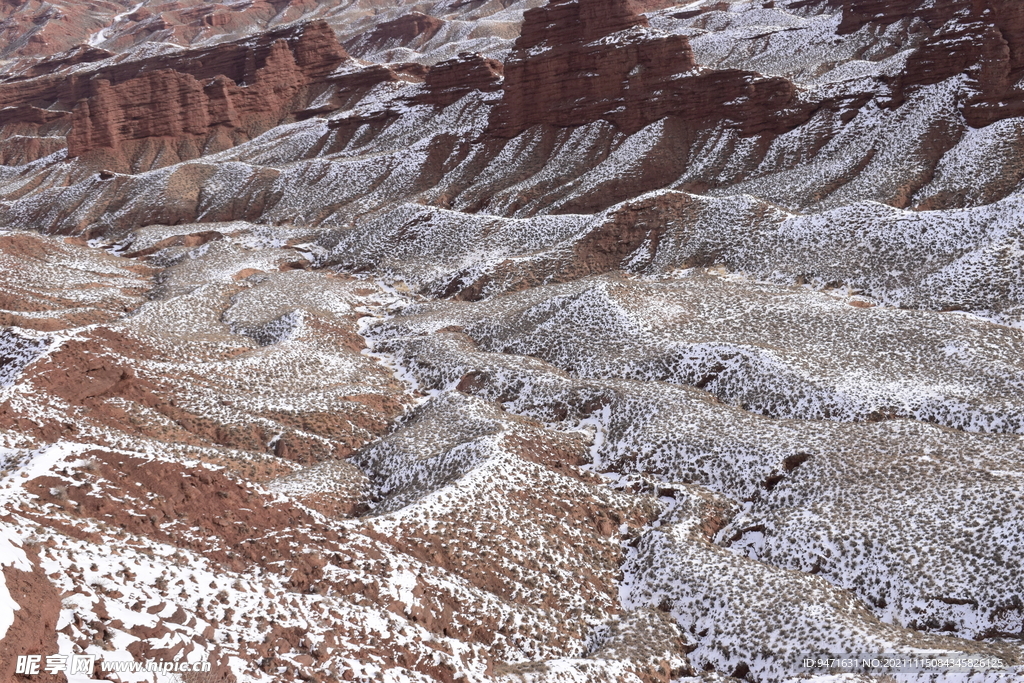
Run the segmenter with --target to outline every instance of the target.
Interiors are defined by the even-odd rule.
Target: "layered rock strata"
[[[795,87],[784,79],[763,78],[760,74],[729,71],[706,74],[699,72],[688,42],[684,36],[661,36],[643,31],[647,19],[632,12],[627,1],[569,0],[553,3],[525,12],[522,32],[506,65],[502,99],[491,115],[489,131],[501,137],[513,137],[532,125],[578,126],[604,119],[630,134],[668,115],[679,116],[695,127],[724,119],[733,122],[747,136],[787,130],[806,120],[809,109],[797,100]]]
[[[1024,677],[1022,571],[1024,451],[1024,116],[1018,115],[1020,12],[1014,3],[839,0],[732,2],[580,0],[371,4],[297,0],[236,3],[3,3],[0,134],[0,573],[0,678],[18,653],[94,655],[98,660],[210,662],[211,676],[183,676],[185,683],[309,681],[524,683],[884,683],[892,672],[804,666],[807,655],[945,652],[985,659],[984,671],[921,673],[942,683],[1009,683]]]

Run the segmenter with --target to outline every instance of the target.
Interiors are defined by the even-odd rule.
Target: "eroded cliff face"
[[[897,91],[904,92],[962,75],[972,92],[964,99],[963,115],[972,127],[983,127],[1004,118],[1021,116],[1023,103],[1019,90],[1014,87],[1024,75],[1024,10],[1019,3],[1000,0],[930,3],[911,0],[904,2],[849,1],[839,0],[827,4],[842,11],[842,21],[836,31],[840,34],[849,34],[871,26],[889,26],[912,17],[922,22],[930,33],[909,60],[897,83]]]
[[[616,109],[633,117],[642,116],[640,106],[650,110],[651,121],[658,120],[657,103],[649,100],[652,91],[674,75],[685,73],[695,66],[687,42],[683,37],[648,38],[645,34],[627,35],[629,29],[647,24],[646,20],[631,11],[626,2],[563,2],[548,4],[525,13],[522,30],[507,66],[502,100],[493,113],[491,132],[511,138],[533,125],[547,123],[558,126],[582,125],[603,118],[611,118]],[[634,132],[646,122],[642,119],[629,122]],[[600,41],[618,32],[625,32],[621,37]]]
[[[184,44],[260,31],[297,20],[321,8],[330,9],[337,3],[308,1],[290,2],[285,0],[249,2],[243,6],[237,4],[201,2],[189,0],[167,2],[91,1],[76,3],[53,3],[34,0],[7,0],[0,4],[0,34],[3,40],[0,54],[2,58],[44,58],[84,45],[105,45],[117,51],[128,49],[142,42],[165,42]]]
[[[245,64],[232,67],[231,60],[239,61],[239,47],[211,51],[183,60],[173,60],[165,70],[159,63],[149,64],[134,78],[118,72],[102,73],[88,81],[90,95],[77,103],[70,116],[71,129],[67,136],[68,156],[87,158],[87,162],[116,171],[147,170],[218,152],[252,138],[275,126],[292,119],[312,101],[311,85],[323,85],[323,78],[340,64],[350,59],[325,23],[306,24],[290,43],[284,37],[273,41],[262,56],[262,66],[253,69],[259,52],[251,46],[245,47]],[[190,70],[204,76],[204,61],[235,76],[237,82],[223,73],[201,81]]]
[[[807,654],[955,652],[1002,661],[991,672],[939,675],[947,683],[1006,683],[1023,676],[1024,435],[1024,147],[1022,7],[1008,0],[779,0],[758,2],[571,0],[423,4],[325,1],[36,3],[0,4],[0,399],[0,567],[11,601],[0,600],[0,677],[14,654],[89,653],[102,660],[210,661],[208,681],[410,681],[688,683],[887,680],[885,670],[840,675],[801,666]]]

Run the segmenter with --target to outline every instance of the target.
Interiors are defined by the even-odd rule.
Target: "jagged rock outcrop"
[[[501,62],[470,53],[462,53],[457,58],[443,62],[432,67],[425,73],[424,81],[427,91],[415,97],[414,102],[431,104],[444,107],[456,101],[471,91],[489,92],[497,90],[500,86],[504,68]]]
[[[355,54],[362,54],[397,46],[406,46],[416,42],[421,43],[430,40],[445,24],[444,20],[419,12],[412,12],[392,20],[380,23],[376,28],[364,35],[360,35],[346,42],[345,47]]]
[[[214,37],[231,38],[248,34],[256,34],[315,15],[320,8],[329,9],[336,3],[331,0],[255,0],[244,5],[186,0],[171,2],[143,2],[91,0],[80,2],[48,2],[44,0],[7,0],[0,4],[0,58],[30,61],[62,52],[85,44],[121,52],[143,42],[160,42],[187,45],[204,42]]]
[[[227,148],[238,142],[255,136],[304,108],[307,102],[301,98],[308,86],[322,78],[347,57],[329,29],[322,23],[306,27],[292,47],[285,39],[276,40],[269,48],[262,67],[256,70],[246,85],[239,85],[223,72],[203,83],[190,73],[169,69],[150,71],[116,84],[102,78],[91,82],[94,94],[76,106],[71,118],[72,129],[68,136],[68,154],[77,157],[99,152],[107,167],[119,170],[159,167]],[[148,142],[142,150],[136,142]],[[225,71],[232,72],[229,64],[224,64]]]
[[[240,4],[120,0],[9,0],[0,6],[0,37],[14,36],[0,68],[0,585],[0,679],[16,654],[85,650],[103,660],[209,660],[218,683],[381,681],[385,683],[689,683],[889,680],[886,671],[834,676],[801,665],[810,653],[948,651],[991,658],[991,670],[967,680],[1003,683],[1023,677],[1024,448],[1024,118],[1019,110],[1021,7],[1006,0],[696,0],[581,0],[411,3],[263,0]]]
[[[81,64],[99,61],[113,57],[115,53],[97,47],[85,45],[79,45],[72,49],[47,58],[30,66],[23,75],[28,77],[32,77],[49,74],[64,68]]]
[[[980,128],[1000,120],[1024,115],[1024,98],[1018,86],[1024,74],[1024,5],[1010,0],[927,2],[920,0],[902,0],[898,2],[882,2],[878,0],[831,0],[828,5],[842,11],[842,21],[838,29],[840,35],[851,33],[866,25],[886,26],[911,17],[922,21],[930,33],[907,61],[905,70],[894,81],[895,103],[901,103],[910,91],[960,75],[965,77],[966,93],[961,111],[971,126]]]
[[[695,126],[706,127],[727,119],[745,135],[784,132],[807,119],[811,108],[797,100],[795,86],[784,78],[766,78],[754,73],[735,71],[700,73],[685,36],[659,36],[643,30],[647,19],[634,13],[626,0],[558,0],[525,13],[522,33],[506,66],[502,101],[493,109],[488,130],[499,137],[513,137],[532,125],[578,126],[604,119],[630,134],[668,115],[680,116]]]
[[[15,673],[18,657],[27,653],[58,652],[58,645],[56,628],[61,612],[61,594],[48,578],[39,561],[38,548],[23,549],[11,544],[6,538],[0,538],[0,548],[4,553],[4,558],[0,565],[0,581],[4,582],[8,601],[14,601],[19,609],[12,614],[13,622],[7,625],[6,637],[0,640],[0,674],[8,681],[36,680],[45,683],[63,683],[67,680],[63,675],[41,671],[30,679]],[[6,519],[0,518],[3,522],[10,523],[10,517],[5,515]]]
[[[302,25],[283,28],[203,48],[161,52],[152,57],[124,60],[92,59],[108,52],[83,49],[77,59],[85,57],[94,65],[66,73],[66,67],[76,65],[75,51],[52,61],[36,63],[26,73],[0,77],[0,108],[27,105],[58,110],[70,110],[80,99],[92,96],[92,83],[104,80],[116,85],[153,71],[170,70],[189,75],[199,81],[207,81],[218,76],[224,76],[239,85],[251,83],[259,70],[265,68],[279,41],[285,41],[297,65],[307,77],[315,79],[323,77],[349,58],[330,27],[324,21],[313,21]]]
[[[106,18],[113,16],[117,11],[111,12],[117,6],[112,3],[90,0],[70,6],[63,6],[39,0],[6,0],[0,3],[0,58],[8,59],[14,57],[44,57],[69,49],[82,42],[92,32],[102,28]]]

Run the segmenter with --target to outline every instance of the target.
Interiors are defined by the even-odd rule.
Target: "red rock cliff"
[[[433,38],[444,25],[444,21],[435,17],[417,12],[412,12],[396,19],[379,24],[376,28],[347,42],[345,46],[355,54],[360,55],[382,49],[389,46],[408,45],[415,41],[424,42]]]
[[[455,59],[445,61],[429,69],[425,75],[426,92],[414,99],[418,102],[444,106],[453,102],[472,90],[493,91],[500,86],[503,70],[502,63],[493,59],[485,58],[478,54],[462,53]]]
[[[182,69],[167,68],[146,71],[120,82],[99,78],[90,82],[91,94],[74,108],[68,142],[69,156],[82,156],[100,150],[124,167],[139,160],[131,142],[155,139],[174,153],[158,152],[153,160],[157,166],[196,156],[211,144],[222,147],[259,134],[301,110],[307,103],[303,96],[308,86],[322,79],[347,56],[328,27],[321,22],[309,26],[293,42],[281,37],[268,47],[261,66],[246,78],[246,65],[228,60],[219,64],[229,75],[221,73],[207,79],[207,63],[218,64],[216,60],[180,59],[173,65]],[[234,57],[238,46],[227,46],[227,54]]]
[[[578,126],[602,119],[612,122],[629,134],[668,115],[679,116],[701,126],[726,119],[733,122],[747,135],[774,130],[787,130],[806,118],[807,109],[796,101],[796,89],[789,81],[741,71],[699,72],[686,36],[662,36],[646,31],[646,18],[633,12],[626,0],[554,0],[546,6],[526,11],[521,35],[506,66],[502,100],[490,118],[490,132],[499,137],[511,137],[533,125]]]
[[[980,127],[1004,118],[1024,115],[1024,97],[1016,86],[1024,76],[1024,4],[1016,0],[953,0],[946,2],[931,2],[923,0],[830,0],[829,5],[842,11],[843,17],[838,32],[842,34],[854,32],[867,25],[887,25],[908,17],[915,17],[923,21],[931,33],[908,60],[904,73],[892,82],[896,105],[913,89],[962,75],[966,78],[962,112],[970,125]]]

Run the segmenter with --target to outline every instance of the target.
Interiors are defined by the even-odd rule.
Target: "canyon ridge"
[[[0,681],[595,683],[865,683],[874,682],[1009,683],[1024,679],[1024,9],[1018,0],[445,0],[418,3],[371,0],[0,0]],[[971,664],[863,668],[824,658],[948,658]],[[102,667],[129,660],[208,664],[196,671],[115,673]],[[47,656],[93,657],[93,675],[47,666]]]

